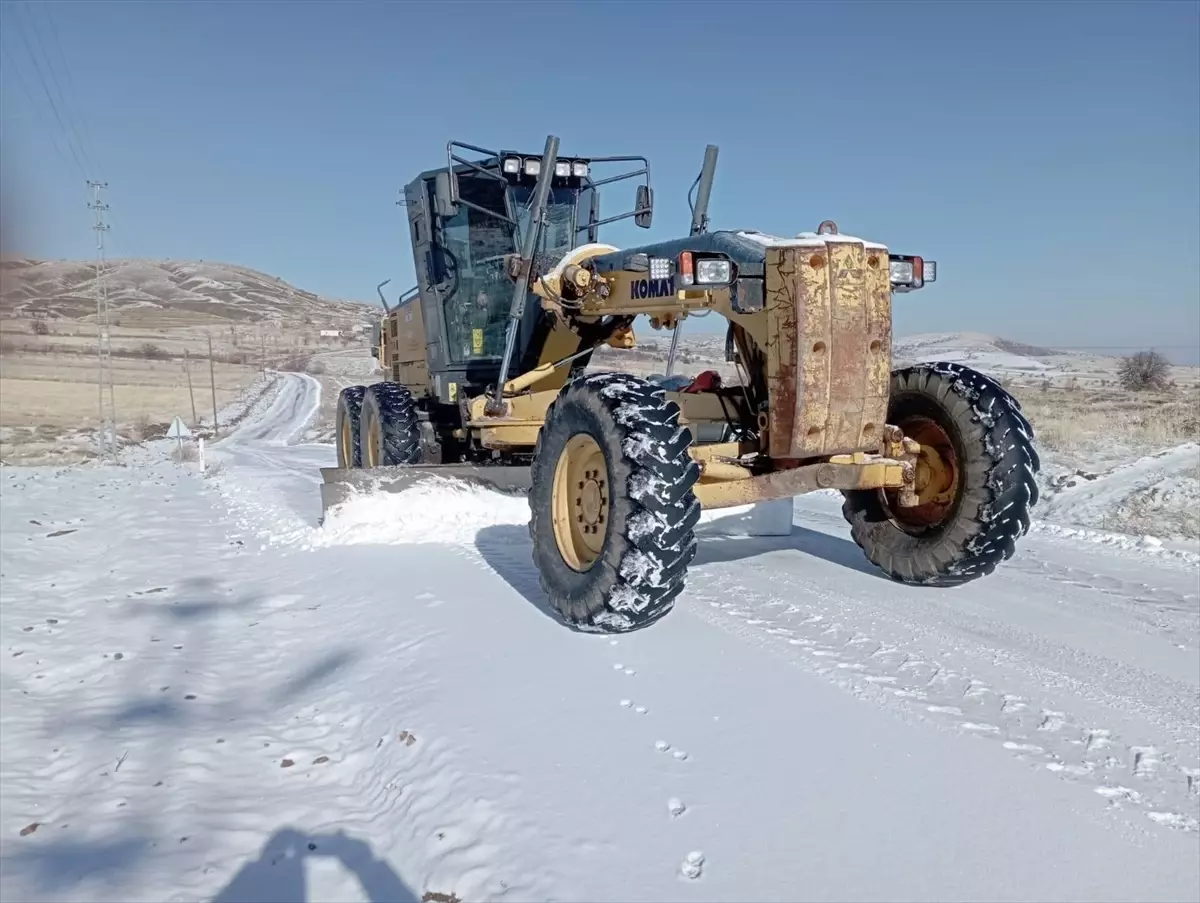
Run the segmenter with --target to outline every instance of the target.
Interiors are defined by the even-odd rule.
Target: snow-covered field
[[[969,332],[925,333],[896,338],[892,347],[895,363],[939,360],[965,364],[1004,380],[1058,386],[1096,387],[1116,385],[1119,356],[1083,351],[1066,351],[1021,343],[990,335]],[[1200,371],[1194,366],[1173,366],[1170,375],[1182,387],[1197,388]]]
[[[0,734],[0,899],[17,901],[686,900],[1190,900],[1200,896],[1200,559],[1189,549],[1041,522],[996,574],[957,590],[912,589],[882,579],[850,542],[834,495],[798,498],[791,535],[766,538],[706,537],[676,610],[652,628],[616,639],[570,631],[547,613],[530,559],[524,499],[446,486],[353,502],[319,527],[318,467],[334,464],[333,447],[303,441],[322,400],[316,379],[287,373],[259,397],[233,434],[207,451],[209,474],[169,461],[170,442],[130,450],[124,466],[0,470]],[[1103,503],[1090,480],[1077,504]]]

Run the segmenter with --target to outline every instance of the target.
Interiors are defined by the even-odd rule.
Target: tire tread
[[[1019,402],[992,378],[956,363],[923,363],[894,372],[892,379],[892,397],[914,392],[938,401],[959,429],[968,460],[959,464],[965,471],[966,481],[957,519],[934,538],[923,541],[904,532],[881,515],[882,507],[875,492],[847,492],[842,513],[851,526],[851,536],[871,561],[892,578],[905,583],[945,587],[958,586],[993,572],[1000,563],[1014,556],[1017,541],[1031,529],[1031,510],[1038,501],[1037,475],[1042,467],[1034,443],[1034,430],[1020,409]]]

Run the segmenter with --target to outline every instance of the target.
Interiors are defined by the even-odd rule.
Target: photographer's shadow
[[[213,903],[309,903],[304,861],[306,857],[333,857],[355,875],[371,903],[417,903],[418,897],[385,860],[376,857],[369,845],[344,833],[310,835],[290,828],[285,828],[276,832],[265,844],[258,859],[245,864],[213,899]]]

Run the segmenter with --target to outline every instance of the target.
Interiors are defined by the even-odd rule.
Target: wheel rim
[[[945,429],[933,419],[923,416],[911,416],[897,423],[905,436],[913,439],[920,444],[921,450],[917,458],[914,488],[920,504],[913,507],[901,507],[898,502],[898,490],[887,490],[885,494],[892,518],[903,528],[917,531],[940,526],[947,521],[956,507],[961,487],[961,477],[957,454],[952,439]]]
[[[603,550],[609,518],[610,498],[606,460],[596,440],[588,434],[577,434],[568,440],[556,463],[553,490],[553,523],[556,542],[562,559],[576,571],[585,572],[596,562]]]
[[[374,467],[379,466],[379,448],[381,447],[379,419],[375,417],[369,417],[367,420],[367,440],[364,451],[367,458],[369,467]]]
[[[339,465],[344,468],[352,466],[352,441],[349,422],[348,418],[344,418],[340,429],[341,441],[339,451]]]

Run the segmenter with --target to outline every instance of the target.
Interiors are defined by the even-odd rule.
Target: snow
[[[930,333],[898,338],[893,342],[893,357],[897,365],[907,362],[940,361],[963,364],[986,373],[996,378],[1014,376],[1040,376],[1051,373],[1057,369],[1049,363],[1036,357],[1014,353],[998,347],[994,337],[975,333]],[[1060,355],[1062,360],[1070,360],[1072,356]]]
[[[1115,516],[1122,517],[1135,505],[1142,516],[1158,521],[1169,537],[1171,529],[1167,520],[1173,512],[1187,510],[1194,512],[1200,505],[1200,444],[1189,442],[1157,454],[1144,456],[1101,475],[1071,476],[1056,484],[1046,501],[1042,515],[1057,521],[1079,525],[1101,527]]]
[[[760,537],[786,536],[792,533],[793,504],[789,498],[763,503],[702,511],[696,534],[701,537],[722,535],[727,536]]]
[[[437,543],[462,545],[471,543],[479,531],[496,525],[523,524],[527,519],[529,505],[525,497],[504,494],[451,481],[430,478],[400,493],[381,493],[359,497],[331,512],[318,536],[309,531],[293,536],[307,544],[322,546],[352,544]]]
[[[813,232],[801,232],[791,239],[755,231],[744,230],[736,233],[741,237],[769,247],[822,247],[829,243],[845,242],[862,244],[866,248],[882,251],[887,251],[887,246],[851,235],[838,233],[834,234],[820,234]]]
[[[881,578],[848,540],[836,492],[797,498],[794,528],[781,537],[705,536],[676,610],[648,629],[616,638],[567,630],[547,611],[530,558],[525,500],[458,486],[419,485],[406,493],[356,499],[319,528],[318,467],[333,464],[333,448],[300,441],[319,400],[313,381],[288,373],[208,455],[216,470],[204,476],[167,459],[172,442],[154,443],[120,465],[0,470],[0,685],[4,737],[0,785],[0,898],[32,901],[253,900],[465,900],[1196,899],[1200,892],[1200,715],[1200,593],[1196,562],[1131,545],[1099,545],[1037,525],[995,575],[951,591],[902,586]]]

